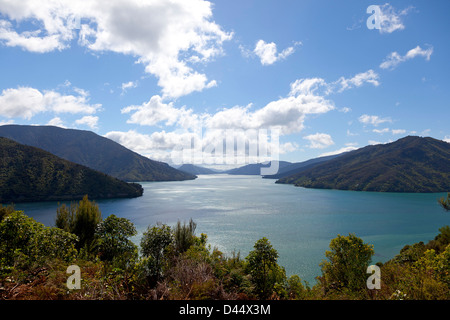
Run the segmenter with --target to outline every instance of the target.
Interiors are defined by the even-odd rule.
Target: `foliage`
[[[51,227],[47,227],[31,218],[27,217],[22,211],[15,211],[4,218],[0,224],[0,265],[3,267],[14,266],[18,264],[25,266],[35,263],[57,258],[67,261],[74,259],[77,253],[75,246],[78,238],[74,235],[57,228]]]
[[[166,257],[170,246],[174,243],[174,236],[171,229],[168,225],[158,223],[157,225],[151,227],[149,226],[146,232],[143,233],[140,244],[142,254],[144,258],[143,264],[145,273],[147,280],[152,279],[156,281],[162,276],[164,258]]]
[[[190,246],[194,244],[195,238],[195,234],[196,224],[191,218],[187,225],[184,221],[183,225],[179,220],[173,231],[174,235],[174,244],[176,252],[182,253],[186,251]]]
[[[80,202],[76,204],[72,204],[68,207],[64,204],[58,207],[55,222],[56,227],[77,235],[79,238],[78,248],[88,248],[93,244],[95,232],[98,225],[102,219],[101,213],[96,203],[89,200],[86,194]]]
[[[356,291],[364,289],[366,284],[366,271],[369,264],[374,253],[373,246],[364,243],[363,240],[357,237],[353,233],[348,236],[343,236],[339,235],[330,241],[330,251],[326,251],[325,255],[329,260],[321,262],[322,276],[321,280],[328,289],[339,290],[346,289],[352,291]]]
[[[333,189],[363,191],[396,192],[444,192],[450,189],[450,168],[448,164],[450,157],[450,143],[428,137],[423,138],[419,137],[408,136],[392,143],[369,146],[352,151],[330,160],[307,168],[302,168],[296,173],[278,180],[278,183],[294,184],[298,186],[312,188]]]
[[[256,241],[254,248],[244,260],[239,252],[226,256],[218,249],[209,245],[207,234],[195,235],[196,224],[192,220],[188,223],[178,223],[173,227],[159,223],[148,227],[142,236],[140,249],[143,256],[138,256],[138,247],[129,240],[137,232],[130,220],[111,215],[96,225],[94,236],[95,250],[89,255],[76,250],[77,236],[59,228],[46,227],[17,210],[7,214],[0,223],[0,299],[191,299],[195,300],[208,299],[287,299],[292,300],[315,299],[450,299],[450,230],[448,226],[440,228],[440,232],[433,241],[405,246],[397,256],[383,264],[377,263],[381,270],[381,290],[370,290],[366,288],[366,268],[373,254],[373,248],[354,235],[344,236],[339,235],[330,241],[330,250],[325,253],[327,260],[322,263],[322,275],[312,288],[297,275],[286,276],[284,268],[278,264],[278,253],[266,237]],[[67,290],[65,283],[67,279],[66,267],[71,264],[79,265],[82,271],[82,284],[80,290]],[[59,206],[60,225],[74,228],[79,204],[68,207]],[[98,217],[95,204],[86,198],[83,211]]]
[[[3,218],[12,213],[15,211],[14,206],[15,205],[10,205],[4,206],[0,204],[0,222],[1,222]]]
[[[116,265],[123,268],[133,263],[137,260],[138,252],[138,248],[129,238],[137,234],[136,228],[134,226],[128,219],[118,217],[114,215],[110,215],[103,221],[98,224],[95,233],[95,238],[97,239],[98,243],[99,256],[101,260],[112,262]]]
[[[21,144],[5,138],[0,137],[0,202],[58,201],[77,200],[87,193],[92,198],[114,198],[137,197],[143,195],[143,189],[141,185],[128,183],[109,176],[105,174],[63,159],[41,149]]]
[[[276,285],[284,282],[286,277],[284,269],[277,264],[278,253],[272,246],[267,238],[264,237],[257,241],[254,246],[254,250],[250,252],[246,259],[247,263],[246,268],[251,276],[251,281],[255,287],[255,290],[258,297],[262,299],[268,299],[272,294]]]
[[[47,151],[57,156],[70,161],[87,167],[124,181],[177,181],[195,179],[195,175],[189,174],[176,169],[163,162],[155,161],[140,155],[107,138],[98,135],[93,132],[83,130],[67,129],[52,126],[4,125],[0,127],[0,136],[11,139],[25,145],[36,147]],[[105,188],[105,183],[100,185]],[[94,194],[89,194],[92,199]],[[82,192],[77,194],[84,194],[87,192]]]
[[[438,200],[438,202],[442,208],[446,211],[450,211],[450,192],[448,193],[446,198],[443,197]]]

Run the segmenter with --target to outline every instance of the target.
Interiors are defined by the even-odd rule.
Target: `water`
[[[329,248],[329,242],[339,234],[346,235],[353,233],[368,243],[374,245],[375,253],[373,262],[383,262],[395,256],[404,245],[422,241],[426,243],[437,235],[440,227],[450,224],[450,215],[440,208],[436,200],[445,194],[413,194],[381,193],[308,189],[276,184],[270,179],[263,179],[258,176],[202,175],[196,180],[177,182],[163,182],[141,183],[144,188],[144,195],[140,198],[105,200],[97,201],[104,217],[112,214],[129,219],[134,223],[139,233],[133,240],[138,244],[141,236],[148,226],[160,222],[173,225],[179,220],[187,222],[191,217],[197,224],[197,234],[206,233],[210,244],[229,255],[234,251],[240,251],[241,257],[245,257],[259,238],[267,237],[279,254],[279,264],[285,267],[287,275],[297,274],[312,285],[321,273],[319,264],[325,258],[324,254]],[[46,225],[54,225],[57,203],[52,202],[17,204],[16,208]]]

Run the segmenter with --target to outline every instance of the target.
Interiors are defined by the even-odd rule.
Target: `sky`
[[[295,162],[356,149],[373,144],[388,143],[409,135],[428,136],[450,142],[449,110],[450,104],[450,40],[449,1],[402,0],[386,2],[359,0],[282,0],[221,0],[114,0],[69,1],[63,0],[0,0],[0,124],[50,125],[93,131],[149,158],[174,164],[191,163],[207,166],[230,167],[273,159]]]

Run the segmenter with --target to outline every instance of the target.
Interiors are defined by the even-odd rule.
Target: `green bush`
[[[369,264],[374,253],[373,246],[363,243],[363,240],[357,237],[353,233],[348,236],[343,236],[339,235],[330,241],[330,251],[326,251],[325,255],[329,260],[321,262],[322,276],[320,279],[324,287],[325,291],[332,290],[336,290],[359,291],[366,288],[366,284],[367,276],[366,271]]]
[[[77,253],[75,246],[78,240],[77,236],[64,231],[58,228],[50,227],[46,227],[42,224],[27,216],[21,211],[15,211],[4,218],[0,224],[0,254],[2,266],[12,266],[20,259],[24,265],[45,261],[45,260],[58,258],[67,261],[71,261],[76,257]]]

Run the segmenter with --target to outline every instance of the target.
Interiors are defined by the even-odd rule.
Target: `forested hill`
[[[115,198],[128,198],[141,196],[143,192],[142,186],[135,183],[128,183],[78,164],[60,158],[44,150],[37,148],[20,144],[12,140],[0,137],[0,203],[42,201],[79,200],[85,195],[92,199]]]
[[[0,127],[0,137],[5,137],[13,140],[19,143],[43,149],[57,156],[75,163],[80,164],[125,181],[178,181],[196,179],[195,175],[180,171],[170,166],[166,163],[152,160],[136,153],[113,141],[89,131],[62,128],[53,126],[4,125]]]
[[[445,192],[450,191],[450,143],[428,137],[424,138],[413,136],[409,136],[392,143],[368,146],[348,153],[293,175],[279,179],[276,183],[283,183],[294,184],[301,187],[367,191],[402,192]]]

